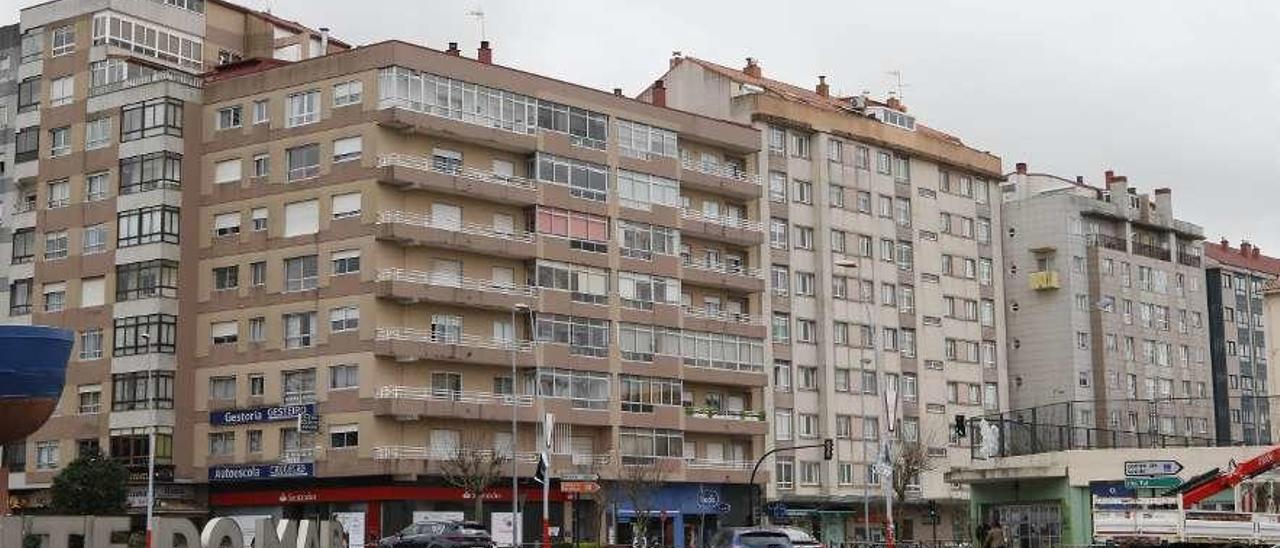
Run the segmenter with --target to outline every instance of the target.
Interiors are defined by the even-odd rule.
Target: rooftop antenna
[[[485,14],[481,8],[477,8],[467,12],[467,15],[476,18],[480,28],[480,39],[483,41],[487,39],[485,28]]]
[[[903,92],[904,88],[909,87],[909,84],[903,82],[901,70],[886,71],[886,74],[895,77],[896,93],[899,100],[906,100]]]

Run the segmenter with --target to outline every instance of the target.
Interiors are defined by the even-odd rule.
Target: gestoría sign
[[[246,465],[234,465],[209,467],[208,476],[210,482],[225,482],[250,481],[289,478],[305,478],[314,476],[314,463],[283,463],[281,464]]]
[[[210,425],[234,425],[278,421],[293,420],[302,415],[316,415],[315,404],[301,404],[234,410],[224,410],[210,412]]]

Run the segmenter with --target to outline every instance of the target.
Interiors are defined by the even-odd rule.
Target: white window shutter
[[[228,321],[226,322],[216,322],[211,325],[211,337],[223,337],[238,336],[238,326],[236,321]]]
[[[235,159],[218,162],[215,166],[215,183],[225,183],[237,181],[241,179],[241,159]]]
[[[336,218],[350,216],[359,213],[361,209],[361,193],[346,193],[332,196],[332,215]]]
[[[105,287],[104,278],[100,277],[83,279],[81,285],[81,307],[90,307],[103,305],[105,296]]]
[[[318,232],[318,199],[286,204],[285,211],[285,237],[290,237],[308,234],[314,234]]]
[[[220,214],[215,216],[214,225],[215,230],[220,230],[238,227],[240,223],[240,214],[236,212]]]

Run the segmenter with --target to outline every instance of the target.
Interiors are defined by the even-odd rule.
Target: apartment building
[[[395,531],[421,516],[470,514],[469,494],[445,481],[446,465],[470,454],[513,456],[521,479],[526,540],[537,537],[541,488],[531,481],[542,442],[548,438],[551,476],[598,476],[603,484],[658,469],[665,484],[654,494],[676,547],[721,523],[741,522],[750,467],[765,448],[766,363],[760,179],[754,174],[761,135],[753,127],[691,114],[493,64],[493,50],[484,41],[475,58],[394,41],[291,64],[244,61],[209,77],[198,119],[202,156],[198,186],[183,186],[183,263],[198,270],[182,288],[186,328],[179,319],[179,356],[193,367],[191,474],[208,478],[211,507],[236,515],[358,514],[370,536]],[[629,522],[635,510],[624,497],[598,508],[590,499],[569,505],[557,479],[551,487],[552,525],[594,539],[609,509],[610,522]],[[486,512],[510,512],[510,475],[486,493]],[[299,431],[298,413],[319,416],[318,432]],[[713,163],[681,164],[681,156],[713,158]],[[551,432],[541,432],[545,413],[555,417]],[[614,532],[625,542],[628,525]]]
[[[12,228],[8,221],[14,210],[19,207],[11,173],[13,165],[14,143],[13,116],[16,110],[17,98],[17,68],[20,57],[20,25],[15,24],[0,27],[0,257],[7,257],[11,255],[12,238]],[[0,316],[7,315],[8,303],[8,288],[7,265],[0,265]]]
[[[966,489],[943,482],[942,472],[969,459],[967,441],[952,426],[955,420],[1005,408],[1001,258],[996,234],[1001,223],[994,185],[1002,177],[999,157],[966,146],[960,139],[920,124],[895,97],[881,103],[864,96],[836,97],[822,76],[812,91],[765,77],[761,65],[751,58],[741,70],[677,54],[666,73],[642,95],[677,108],[750,124],[761,131],[758,170],[767,182],[768,198],[759,205],[759,217],[769,222],[769,240],[759,248],[770,272],[763,312],[770,322],[772,340],[765,353],[772,370],[766,406],[773,411],[769,448],[804,446],[835,439],[835,457],[826,463],[821,449],[784,450],[771,459],[774,477],[767,487],[768,499],[784,503],[791,521],[820,530],[821,540],[831,544],[882,536],[884,493],[875,464],[882,440],[893,437],[899,447],[927,452],[929,466],[905,482],[905,491],[895,495],[899,539],[969,538]],[[683,156],[684,165],[716,165],[716,157]],[[937,523],[927,515],[928,500],[941,509]]]
[[[248,55],[295,60],[346,47],[300,25],[217,0],[53,0],[21,10],[19,52],[0,61],[17,81],[15,107],[4,114],[15,131],[13,154],[4,158],[6,178],[13,178],[15,205],[5,223],[12,228],[7,321],[61,326],[76,331],[77,341],[67,370],[65,392],[53,417],[25,442],[4,448],[14,506],[34,510],[49,504],[47,487],[58,471],[82,452],[97,450],[123,461],[130,471],[130,512],[144,512],[148,459],[155,439],[158,513],[202,512],[205,506],[201,480],[175,471],[175,463],[191,459],[190,430],[177,416],[192,381],[180,365],[178,332],[190,320],[180,317],[178,286],[184,268],[195,274],[196,261],[182,261],[182,240],[195,241],[195,211],[183,216],[183,192],[199,186],[201,73]]]
[[[1010,401],[1013,409],[1038,408],[1038,418],[1026,420],[1061,429],[1055,448],[1134,447],[1213,444],[1213,386],[1208,352],[1209,342],[1200,227],[1174,217],[1171,190],[1162,187],[1147,195],[1130,186],[1126,177],[1107,171],[1103,187],[1087,185],[1082,178],[1070,179],[1030,171],[1020,163],[1002,187],[1005,296],[1008,312]]]
[[[1225,238],[1217,243],[1205,242],[1203,248],[1207,261],[1205,265],[1215,433],[1219,444],[1269,445],[1273,443],[1272,424],[1269,413],[1268,363],[1272,358],[1266,333],[1271,319],[1267,317],[1265,303],[1267,290],[1280,276],[1280,259],[1263,255],[1258,247],[1244,240],[1234,249]]]

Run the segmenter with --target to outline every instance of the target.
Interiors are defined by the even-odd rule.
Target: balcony
[[[422,111],[429,107],[418,102],[395,98],[380,99],[375,120],[379,125],[400,131],[435,136],[476,143],[519,153],[530,153],[538,149],[538,135],[534,126],[516,127],[506,127],[498,121],[477,116],[447,116]]]
[[[698,261],[686,259],[682,261],[683,267],[682,277],[684,282],[698,285],[722,288],[728,288],[746,292],[759,292],[764,290],[764,281],[760,276],[760,271],[755,268],[739,265],[717,262]]]
[[[1029,285],[1030,289],[1037,291],[1051,290],[1060,289],[1060,284],[1059,273],[1054,270],[1049,270],[1030,273],[1029,280]]]
[[[1179,263],[1183,265],[1196,268],[1200,267],[1202,263],[1201,255],[1182,252],[1180,251],[1177,256]]]
[[[682,162],[681,187],[693,188],[720,195],[727,195],[745,199],[758,199],[761,195],[762,189],[760,178],[756,175],[744,172],[731,165],[700,162],[685,158]]]
[[[681,210],[681,227],[682,235],[727,242],[739,245],[748,246],[758,245],[764,242],[764,226],[760,222],[746,219],[723,216],[707,215],[700,211],[686,208]]]
[[[90,87],[87,94],[91,97],[95,97],[127,89],[159,82],[173,82],[197,89],[203,88],[201,77],[182,72],[161,70],[102,85]]]
[[[462,222],[458,220],[434,218],[430,215],[403,211],[380,211],[378,217],[378,235],[379,239],[396,241],[406,245],[418,245],[463,251],[467,251],[509,258],[526,259],[536,257],[536,247],[534,234],[521,230],[504,230],[496,227]]]
[[[745,313],[730,312],[722,310],[710,310],[688,306],[682,307],[683,313],[686,317],[753,326],[763,326],[762,319],[758,316]]]
[[[375,332],[375,354],[387,356],[403,362],[422,360],[498,365],[509,365],[514,351],[517,365],[533,366],[533,343],[529,341],[518,341],[444,332],[435,332],[430,329],[391,327],[378,327]]]
[[[1128,250],[1126,242],[1123,238],[1099,233],[1087,234],[1087,242],[1089,246],[1098,247],[1124,252]]]
[[[691,482],[726,483],[744,483],[748,482],[755,464],[755,460],[736,460],[697,458],[684,458],[685,475],[684,480]],[[769,473],[763,465],[756,477],[757,481],[768,481]]]
[[[738,435],[767,435],[768,428],[763,411],[733,411],[721,409],[707,408],[684,407],[685,415],[684,430],[688,432],[695,432]]]
[[[763,338],[766,334],[763,319],[758,316],[745,313],[733,312],[696,307],[684,306],[681,310],[685,320],[683,327],[699,331],[718,332],[750,337]]]
[[[1132,242],[1131,246],[1133,254],[1139,255],[1163,261],[1171,261],[1171,252],[1169,249],[1154,245]]]
[[[380,297],[392,299],[404,303],[433,302],[495,310],[511,310],[516,304],[528,304],[539,295],[536,287],[507,285],[491,280],[480,280],[433,272],[393,268],[378,270],[376,280],[376,294]]]
[[[538,198],[538,187],[534,181],[520,177],[500,175],[474,168],[437,161],[429,157],[393,153],[378,155],[377,166],[381,171],[381,180],[395,186],[426,190],[461,196],[475,197],[495,202],[516,205],[535,205]]]
[[[399,420],[416,420],[426,417],[440,417],[463,419],[497,421],[510,419],[512,406],[531,409],[520,412],[522,421],[531,422],[536,418],[531,411],[533,400],[532,395],[515,395],[473,391],[461,391],[405,386],[384,386],[377,392],[374,413],[378,416],[391,416]]]

